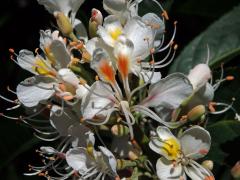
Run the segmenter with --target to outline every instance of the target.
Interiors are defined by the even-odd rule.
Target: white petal
[[[165,25],[163,21],[160,17],[153,13],[149,13],[145,14],[142,18],[143,22],[145,22],[147,25],[152,26],[152,30],[154,35],[155,35],[155,39],[153,40],[158,41],[160,41],[161,40],[163,35],[165,31]]]
[[[79,80],[77,76],[69,69],[65,68],[63,68],[59,70],[58,72],[59,76],[63,79],[62,80],[76,87],[79,85]]]
[[[52,155],[57,153],[58,151],[55,149],[49,146],[43,146],[41,147],[40,148],[41,152],[45,154]]]
[[[102,146],[99,146],[99,148],[103,155],[103,158],[106,164],[112,172],[111,171],[110,175],[115,176],[116,176],[117,172],[116,173],[117,163],[116,158],[114,156],[111,151],[110,151],[106,148]]]
[[[44,47],[46,47],[50,45],[53,39],[52,38],[51,29],[50,31],[49,29],[45,31],[41,30],[40,31],[40,47],[44,52]]]
[[[84,85],[78,85],[76,91],[77,98],[81,99],[86,96],[89,91],[85,86],[89,87],[87,86],[89,85],[82,86]]]
[[[206,84],[211,77],[211,71],[208,65],[206,64],[200,64],[196,65],[192,70],[191,69],[189,74],[188,77],[193,86],[194,90],[197,90]]]
[[[89,156],[88,156],[85,148],[74,148],[67,151],[66,156],[66,160],[69,166],[73,168],[74,170],[79,171],[80,174],[84,174],[87,171],[89,162],[91,162],[91,160]]]
[[[127,8],[127,4],[125,0],[103,0],[103,4],[104,10],[105,10],[110,14],[116,14],[120,12],[125,10]]]
[[[53,54],[57,62],[60,64],[61,68],[66,68],[70,62],[71,58],[67,50],[65,45],[62,41],[58,40],[53,40],[50,47],[51,51]]]
[[[186,77],[186,76],[180,73],[176,73],[170,75],[156,83],[151,86],[149,90],[148,97],[143,100],[142,105],[151,107],[162,106],[167,108],[174,109],[178,107],[184,100],[192,94],[192,86],[191,84]]]
[[[114,46],[116,41],[117,41],[119,35],[120,36],[123,32],[123,31],[121,23],[116,16],[111,15],[111,16],[106,17],[104,20],[104,22],[103,26],[99,26],[98,29],[97,34],[102,38],[105,43],[112,47]]]
[[[206,169],[196,162],[195,161],[191,161],[188,165],[184,167],[184,169],[187,175],[193,180],[201,180],[210,179],[210,177],[214,180],[214,177],[210,171]]]
[[[133,17],[135,18],[131,18],[127,23],[124,28],[124,33],[127,37],[127,38],[133,42],[134,46],[134,50],[132,56],[138,58],[144,59],[150,54],[150,50],[153,46],[154,39],[154,35],[152,30],[150,26],[148,26],[138,17]]]
[[[211,138],[209,132],[207,131],[203,128],[199,126],[194,126],[188,129],[181,135],[180,140],[182,146],[182,150],[185,155],[185,156],[189,157],[193,159],[196,159],[204,157],[208,152],[210,148],[211,142]]]
[[[87,42],[88,38],[88,35],[86,29],[84,25],[80,20],[76,19],[75,18],[74,24],[74,28],[76,32],[76,34],[78,38],[79,39],[81,39],[85,41],[83,42]]]
[[[159,72],[155,72],[154,71],[153,76],[150,82],[152,84],[156,83],[161,80],[161,73]],[[152,76],[152,72],[146,71],[142,71],[141,74],[143,77],[144,82],[148,82],[151,76]]]
[[[20,83],[17,87],[17,95],[19,100],[24,106],[29,107],[33,107],[37,105],[42,101],[47,100],[55,93],[55,90],[53,90],[54,82],[44,83],[46,82],[41,82],[37,81],[35,77],[31,77]]]
[[[183,170],[183,167],[179,164],[174,167],[172,161],[168,161],[168,160],[164,158],[159,158],[156,165],[157,175],[160,180],[179,180],[182,175],[183,180],[187,180],[187,179]]]
[[[166,158],[170,160],[176,160],[180,154],[179,153],[181,146],[178,140],[171,132],[168,128],[163,126],[159,126],[156,131],[158,136],[157,138],[155,137],[152,138],[149,144],[150,148],[157,153],[162,155]]]
[[[95,38],[97,37],[91,39],[86,43],[86,47],[87,51],[91,54],[92,57],[93,55],[93,53],[96,49],[101,48],[105,50],[106,50],[106,51],[108,54],[113,63],[115,62],[115,58],[113,54],[113,48],[104,43],[104,41],[102,39],[98,38]]]
[[[82,103],[82,108],[81,110],[83,114],[84,119],[91,119],[98,115],[106,116],[106,114],[107,110],[111,108],[114,104],[112,100],[110,100],[114,98],[112,92],[111,87],[98,81],[92,85],[92,86],[87,96],[83,98]],[[100,95],[102,96],[97,96]]]
[[[159,138],[164,141],[170,138],[175,138],[175,137],[172,133],[169,128],[162,126],[158,126],[156,131]]]
[[[63,12],[67,17],[69,13],[71,10],[71,17],[72,23],[75,17],[76,13],[81,5],[84,1],[85,0],[38,0],[38,3],[44,6],[48,12],[52,14],[56,11],[60,11]]]
[[[38,74],[37,73],[34,69],[33,67],[36,60],[36,58],[33,53],[34,52],[24,49],[19,52],[19,56],[17,58],[18,64],[24,69],[34,74]]]
[[[114,54],[116,58],[120,56],[121,55],[128,56],[126,57],[131,57],[132,55],[133,49],[134,51],[134,46],[132,42],[124,36],[122,35],[120,36],[119,37],[118,42],[115,44],[114,49]]]
[[[214,96],[214,90],[212,85],[208,83],[205,86],[201,87],[198,91],[194,93],[193,97],[191,99],[188,104],[188,107],[192,108],[198,105],[208,105],[209,102],[213,100]]]

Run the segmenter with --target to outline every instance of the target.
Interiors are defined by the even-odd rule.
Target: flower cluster
[[[13,110],[21,106],[25,108],[27,113],[19,117],[12,117],[5,114],[0,114],[8,118],[18,120],[32,128],[35,136],[44,141],[53,141],[58,147],[43,146],[37,151],[43,160],[41,166],[35,166],[29,165],[30,172],[25,175],[37,175],[52,179],[67,179],[73,177],[79,179],[120,179],[146,176],[152,179],[187,179],[186,175],[195,180],[214,180],[211,169],[199,164],[196,160],[205,156],[210,148],[211,138],[208,132],[203,127],[206,123],[206,113],[218,113],[214,107],[218,105],[225,107],[221,112],[231,109],[231,105],[212,103],[214,92],[222,81],[230,79],[222,77],[220,81],[213,85],[209,81],[212,75],[207,63],[195,66],[187,75],[180,73],[174,73],[162,78],[159,70],[168,65],[173,61],[177,47],[173,40],[176,32],[176,22],[173,23],[173,34],[166,43],[165,24],[169,19],[168,14],[156,0],[150,2],[159,9],[159,15],[151,12],[143,15],[139,15],[139,6],[143,0],[103,0],[103,9],[110,14],[104,18],[99,9],[92,9],[87,30],[81,21],[76,18],[76,13],[85,0],[38,0],[38,3],[44,6],[48,12],[54,15],[59,30],[40,30],[40,46],[34,52],[24,49],[17,53],[11,48],[11,59],[22,68],[30,72],[32,76],[21,82],[16,89],[17,100],[13,101],[3,96],[1,98],[13,103],[14,107],[7,110]],[[162,54],[163,58],[155,60],[157,54]],[[153,165],[158,157],[155,169]]]

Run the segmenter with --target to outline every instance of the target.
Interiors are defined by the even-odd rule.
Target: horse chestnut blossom
[[[157,0],[149,0],[150,5],[159,10],[158,14],[151,12],[140,14],[140,5],[144,0],[103,0],[103,8],[109,15],[104,16],[100,10],[93,7],[89,16],[88,27],[84,26],[82,22],[75,17],[81,5],[91,1],[77,0],[36,0],[50,13],[55,17],[57,29],[40,30],[39,46],[34,52],[26,49],[20,50],[18,54],[14,49],[10,49],[12,61],[33,75],[17,85],[16,91],[8,90],[16,95],[16,101],[0,95],[0,98],[14,104],[0,116],[23,123],[34,130],[34,136],[49,144],[36,150],[42,160],[40,165],[29,165],[29,172],[24,174],[29,176],[36,175],[49,179],[139,179],[146,175],[149,179],[177,179],[186,180],[187,176],[194,180],[213,180],[214,176],[209,170],[200,165],[197,161],[208,153],[210,149],[211,139],[210,134],[204,128],[207,122],[207,114],[219,114],[231,109],[236,112],[230,104],[212,102],[214,98],[214,93],[223,81],[231,80],[231,77],[221,78],[215,85],[212,80],[212,72],[207,63],[198,64],[190,70],[189,75],[177,72],[162,77],[160,70],[170,64],[174,59],[178,45],[174,42],[177,26],[177,22],[172,22],[172,34],[166,35],[166,23],[170,21],[167,13]],[[22,106],[26,113],[16,117],[12,117],[9,113]],[[152,158],[152,150],[163,156],[157,160]],[[216,106],[225,108],[219,110]]]
[[[196,160],[205,156],[208,152],[210,148],[211,142],[211,138],[209,134],[206,130],[199,126],[194,126],[188,129],[181,134],[179,138],[175,137],[168,128],[159,126],[156,131],[157,135],[152,137],[149,145],[152,150],[159,154],[163,155],[157,162],[156,166],[158,178],[162,180],[173,179],[181,179],[186,180],[186,173],[191,179],[198,180],[214,180],[212,173],[207,169],[203,167],[194,160]]]

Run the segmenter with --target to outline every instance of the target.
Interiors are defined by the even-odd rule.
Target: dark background
[[[12,62],[9,57],[8,48],[14,48],[16,52],[22,49],[28,49],[34,51],[39,45],[39,30],[41,29],[45,30],[49,28],[54,29],[55,22],[51,15],[45,10],[43,6],[38,5],[37,0],[6,0],[1,2],[0,9],[0,94],[13,99],[17,97],[7,91],[5,87],[9,86],[14,90],[18,82],[31,75],[24,71]],[[39,162],[38,157],[35,151],[41,144],[32,135],[32,131],[16,122],[0,117],[0,179],[8,180],[23,179],[29,180],[32,179],[36,179],[39,177],[26,177],[21,174],[27,171],[29,163]],[[182,48],[196,36],[205,29],[212,23],[233,7],[238,4],[238,0],[184,0],[163,0],[169,10],[170,20],[170,24],[176,20],[178,21],[178,27],[176,41],[180,46],[178,53],[181,52]],[[90,16],[91,8],[96,7],[102,10],[101,4],[101,0],[86,0],[86,1],[77,15],[86,25]],[[6,108],[12,105],[0,99],[0,112],[5,112]],[[13,113],[7,113],[13,115],[19,114],[18,110]]]

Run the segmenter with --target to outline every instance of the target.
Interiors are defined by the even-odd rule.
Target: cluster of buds
[[[60,144],[56,147],[42,147],[37,151],[42,159],[43,166],[35,166],[29,165],[30,172],[25,175],[37,175],[52,179],[67,179],[72,177],[80,179],[122,179],[146,176],[153,179],[177,179],[186,180],[187,176],[194,180],[214,180],[211,170],[213,165],[206,162],[201,165],[195,161],[208,153],[211,143],[210,133],[202,127],[206,124],[207,113],[222,113],[229,109],[233,109],[232,105],[212,103],[214,92],[224,80],[232,80],[228,77],[220,79],[215,85],[208,83],[212,76],[208,64],[198,64],[187,75],[180,73],[174,73],[162,78],[159,69],[168,66],[173,60],[178,46],[173,42],[176,32],[176,22],[173,23],[174,31],[169,41],[165,42],[165,24],[169,19],[167,13],[156,0],[151,0],[151,3],[159,8],[159,14],[150,12],[142,16],[139,15],[139,5],[144,0],[103,0],[103,9],[109,13],[105,18],[98,9],[93,8],[87,29],[75,16],[84,0],[37,0],[56,18],[56,22],[59,31],[40,30],[40,48],[34,52],[24,49],[17,54],[14,50],[10,49],[12,60],[22,68],[33,74],[18,85],[16,90],[17,100],[12,100],[2,96],[1,98],[15,105],[7,110],[13,110],[19,107],[24,107],[29,114],[18,117],[12,117],[2,113],[1,116],[15,120],[19,120],[33,129],[35,137],[48,142],[53,141]],[[154,56],[158,53],[167,54],[164,58],[156,61]],[[162,156],[157,161],[152,158],[153,151]],[[217,105],[223,106],[225,110],[215,110]],[[153,163],[157,163],[154,169]]]

